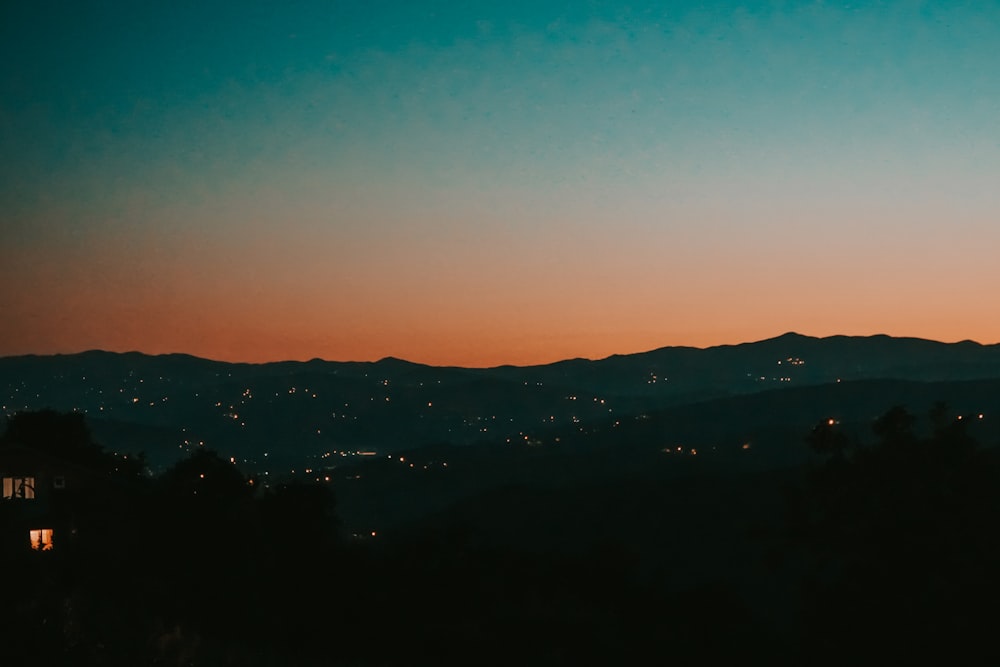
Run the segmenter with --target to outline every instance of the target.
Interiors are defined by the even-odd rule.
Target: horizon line
[[[839,338],[867,339],[876,338],[889,338],[897,340],[915,340],[948,345],[972,343],[983,348],[1000,343],[983,343],[969,338],[952,341],[947,341],[917,336],[899,336],[882,333],[870,334],[833,334],[825,336],[817,336],[790,330],[780,334],[760,339],[703,346],[689,345],[668,345],[632,352],[613,353],[606,356],[594,358],[581,356],[560,358],[549,362],[524,364],[508,363],[478,366],[466,366],[455,364],[434,364],[388,355],[376,359],[358,360],[329,359],[317,356],[306,359],[285,358],[266,361],[244,361],[215,358],[179,351],[152,353],[135,349],[127,350],[116,350],[101,348],[92,348],[70,352],[28,353],[0,355],[0,360],[24,357],[57,357],[99,353],[117,355],[141,355],[151,357],[185,357],[213,363],[258,366],[274,364],[297,363],[304,364],[316,362],[346,364],[374,364],[393,361],[428,367],[479,370],[498,368],[531,368],[575,361],[596,362],[614,358],[647,354],[668,349],[708,350],[758,344],[792,337],[815,340],[825,340]]]

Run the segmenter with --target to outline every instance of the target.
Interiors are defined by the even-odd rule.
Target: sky
[[[1000,73],[1000,2],[602,2],[541,0],[308,2],[49,2],[39,0],[0,7],[0,355],[66,353],[92,349],[182,352],[221,360],[258,362],[289,359],[374,360],[388,356],[441,365],[533,364],[573,357],[597,358],[673,345],[707,346],[757,340],[792,331],[818,336],[884,334],[989,343],[1000,341]]]

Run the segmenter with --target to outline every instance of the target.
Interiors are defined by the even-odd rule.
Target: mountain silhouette
[[[85,413],[97,437],[114,451],[146,451],[151,465],[165,467],[194,447],[210,446],[254,468],[301,469],[303,460],[330,452],[400,451],[432,443],[463,445],[533,441],[561,431],[565,440],[585,427],[605,429],[616,421],[635,422],[634,416],[690,412],[709,401],[829,384],[878,379],[931,383],[1000,378],[1000,346],[970,342],[949,343],[881,335],[814,337],[791,332],[756,342],[705,348],[669,347],[596,360],[572,359],[544,365],[482,368],[436,367],[387,356],[377,362],[287,361],[260,364],[219,362],[183,354],[152,355],[95,351],[64,355],[0,357],[0,402],[4,413],[47,408]]]

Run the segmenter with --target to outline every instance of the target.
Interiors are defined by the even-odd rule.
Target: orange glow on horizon
[[[580,259],[562,259],[556,240],[547,239],[538,252],[511,265],[480,250],[444,268],[426,267],[423,256],[434,256],[434,249],[418,247],[408,254],[396,247],[373,266],[351,257],[322,258],[302,240],[269,256],[261,249],[269,239],[262,237],[244,248],[244,254],[228,253],[218,246],[166,249],[158,255],[134,256],[124,240],[97,246],[12,255],[5,268],[13,275],[32,275],[32,283],[6,293],[1,309],[8,324],[0,341],[0,355],[73,353],[91,349],[189,354],[222,361],[259,363],[286,360],[373,361],[390,356],[424,364],[475,367],[542,364],[575,357],[595,359],[671,346],[703,347],[757,341],[792,331],[814,336],[887,334],[951,342],[970,339],[986,344],[998,340],[1000,313],[982,307],[976,286],[987,274],[970,273],[944,288],[934,275],[880,276],[872,270],[822,270],[802,256],[782,271],[765,271],[766,262],[732,256],[730,267],[677,255],[658,261],[652,249],[603,257],[590,250]],[[176,262],[172,252],[187,253],[186,262]],[[301,252],[303,264],[288,261]]]
[[[235,363],[261,363],[318,359],[330,361],[375,361],[387,357],[394,357],[417,363],[439,366],[488,367],[503,365],[530,366],[577,358],[596,360],[611,356],[646,352],[663,347],[677,346],[703,348],[759,341],[781,335],[785,330],[776,330],[741,339],[713,336],[694,341],[688,338],[675,339],[651,337],[647,335],[621,335],[619,344],[610,336],[595,335],[588,337],[568,334],[563,340],[527,340],[517,337],[510,343],[494,339],[489,347],[473,337],[468,340],[451,339],[437,344],[433,341],[410,341],[366,339],[361,335],[355,344],[345,341],[329,346],[317,345],[309,338],[298,344],[283,337],[253,336],[254,342],[245,342],[243,336],[219,334],[215,339],[203,338],[190,345],[171,345],[163,341],[143,344],[139,338],[108,344],[73,345],[66,342],[61,343],[8,346],[2,356],[14,356],[24,354],[70,354],[97,349],[115,352],[137,351],[148,354],[182,353],[213,360]],[[970,337],[921,335],[916,337],[906,333],[888,333],[895,336],[924,338],[944,342],[959,342]],[[816,336],[849,335],[866,336],[886,333],[882,331],[858,332],[825,332]],[[798,331],[805,335],[816,335],[809,332]],[[155,335],[146,340],[157,340]]]

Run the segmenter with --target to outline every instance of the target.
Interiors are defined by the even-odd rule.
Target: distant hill
[[[949,344],[919,339],[882,336],[817,338],[790,333],[763,341],[707,348],[673,347],[591,361],[578,358],[541,366],[480,368],[433,367],[388,357],[377,362],[279,362],[263,364],[225,363],[178,354],[152,356],[139,353],[84,352],[80,354],[0,358],[0,404],[4,413],[45,408],[83,411],[101,443],[118,451],[145,451],[154,467],[167,465],[193,447],[208,446],[236,459],[248,469],[284,474],[307,467],[328,467],[333,460],[346,462],[371,451],[386,454],[436,442],[462,446],[480,443],[535,442],[584,431],[602,433],[617,421],[634,425],[637,416],[663,426],[673,413],[702,414],[706,402],[769,392],[755,410],[766,412],[779,395],[771,391],[870,380],[952,382],[1000,378],[1000,346],[965,342]]]
[[[804,438],[818,422],[833,419],[853,443],[872,440],[872,422],[896,405],[903,405],[917,417],[916,432],[929,433],[928,411],[938,402],[947,403],[949,416],[968,419],[968,433],[988,448],[1000,445],[1000,379],[946,382],[920,382],[900,380],[867,380],[778,389],[669,407],[657,411],[553,427],[535,432],[529,441],[471,447],[437,445],[413,448],[393,456],[353,461],[337,469],[334,475],[345,516],[350,523],[384,529],[451,505],[465,505],[483,496],[493,497],[503,489],[534,495],[607,485],[629,488],[637,484],[668,481],[672,484],[689,477],[724,477],[795,469],[817,460]]]

